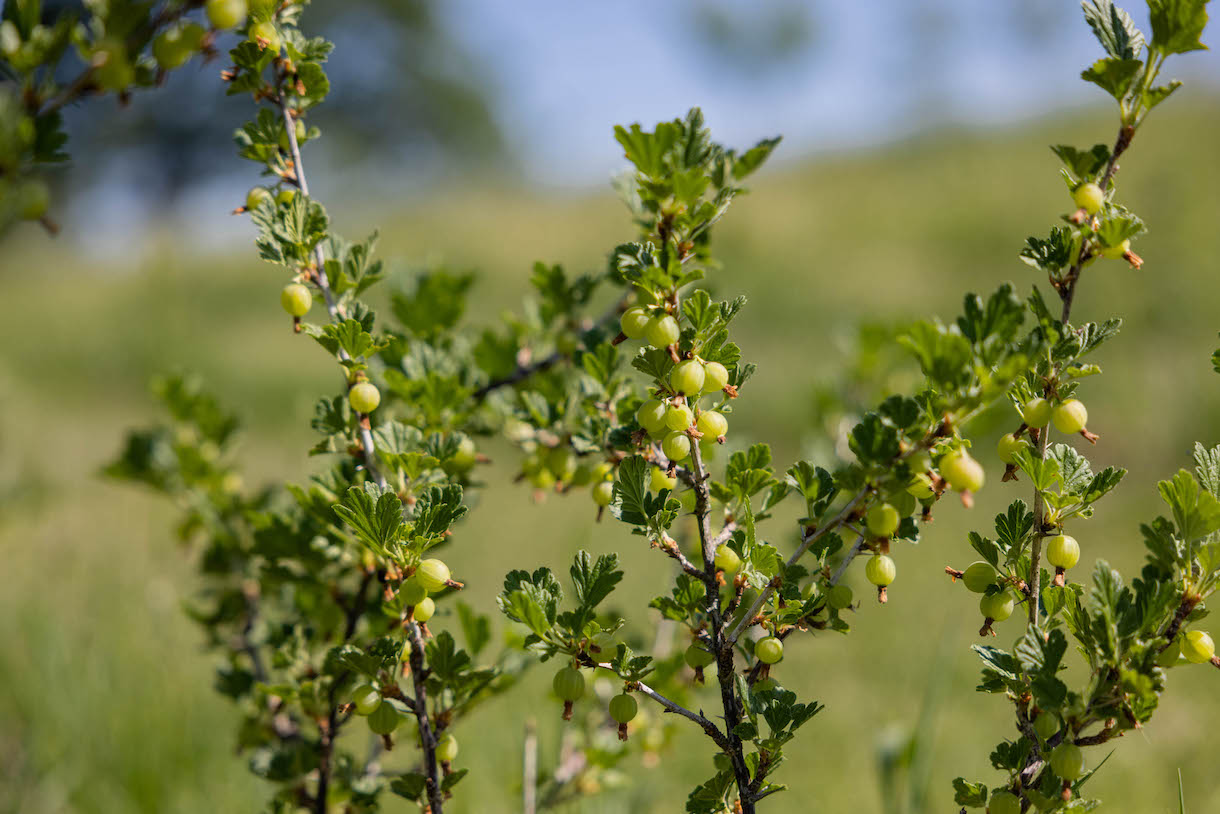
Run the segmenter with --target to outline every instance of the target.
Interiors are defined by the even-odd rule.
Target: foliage
[[[6,3],[0,45],[28,92],[9,98],[0,163],[6,191],[28,189],[34,165],[62,158],[58,108],[80,95],[152,85],[156,70],[209,50],[216,27],[237,27],[245,37],[230,53],[229,93],[251,95],[259,111],[234,134],[239,156],[256,164],[271,188],[247,201],[259,255],[312,293],[291,323],[336,362],[339,388],[315,405],[313,452],[328,464],[308,482],[247,491],[231,463],[238,422],[191,378],[167,378],[155,386],[170,421],[132,434],[107,474],[166,493],[184,510],[177,534],[197,549],[202,586],[190,612],[224,660],[215,685],[245,713],[237,739],[255,773],[276,784],[268,810],[373,811],[397,795],[439,814],[464,777],[449,732],[536,659],[554,662],[566,719],[583,699],[586,674],[613,678],[598,702],[636,692],[701,729],[712,743],[713,767],[686,800],[687,812],[754,811],[758,802],[784,789],[775,774],[823,704],[782,686],[783,652],[806,635],[849,632],[854,599],[839,581],[861,555],[882,603],[949,490],[968,508],[986,477],[966,428],[992,406],[1012,404],[1015,446],[1002,478],[1033,486],[1033,506],[1018,498],[969,544],[995,572],[982,591],[985,637],[1010,596],[1029,617],[1024,633],[1012,647],[975,646],[984,666],[979,689],[1012,701],[1019,735],[990,752],[1002,786],[956,779],[957,803],[980,808],[1004,790],[1040,812],[1094,809],[1065,750],[1102,744],[1150,721],[1173,665],[1207,656],[1194,629],[1220,579],[1220,449],[1196,448],[1196,466],[1158,484],[1169,515],[1142,527],[1148,562],[1131,584],[1101,560],[1088,586],[1067,582],[1070,563],[1043,571],[1043,542],[1087,521],[1125,476],[1117,467],[1097,472],[1074,445],[1049,442],[1052,429],[1096,443],[1075,400],[1098,367],[1088,357],[1120,331],[1119,319],[1071,323],[1076,285],[1095,262],[1143,263],[1130,247],[1144,221],[1115,201],[1114,174],[1147,115],[1180,85],[1156,83],[1167,56],[1198,49],[1206,15],[1203,0],[1150,0],[1151,38],[1108,0],[1088,0],[1083,14],[1107,54],[1082,74],[1117,100],[1121,126],[1114,146],[1054,147],[1075,206],[1045,238],[1029,238],[1020,257],[1043,274],[1061,303],[1058,316],[1035,285],[1027,295],[1008,283],[985,295],[967,294],[956,319],[915,321],[892,341],[919,364],[921,383],[860,408],[840,458],[779,466],[766,443],[728,445],[735,399],[748,396],[754,367],[732,337],[745,297],[718,301],[699,283],[720,271],[711,236],[743,186],[780,143],[776,137],[739,151],[714,143],[698,110],[648,129],[636,124],[614,130],[633,171],[617,185],[636,227],[599,272],[572,276],[561,265],[535,264],[526,312],[475,332],[463,324],[470,276],[435,267],[392,294],[389,318],[380,320],[361,297],[384,277],[372,237],[353,243],[333,233],[326,209],[310,195],[301,148],[320,134],[305,122],[330,89],[324,66],[331,45],[299,31],[300,4],[211,0],[204,11],[215,26],[174,54],[199,3],[97,4],[84,26],[41,27],[38,2]],[[538,494],[589,491],[594,504],[674,562],[672,587],[648,606],[690,636],[684,654],[636,653],[619,638],[642,617],[624,618],[606,602],[626,577],[615,554],[579,552],[568,572],[571,594],[549,567],[510,571],[497,600],[513,631],[493,656],[491,625],[457,598],[465,587],[436,555],[459,542],[485,438],[502,434],[521,451],[520,475]],[[584,718],[583,773],[607,776],[637,742],[654,751],[665,730],[619,700],[612,720]],[[593,788],[558,768],[539,804],[554,805]],[[69,41],[91,60],[81,78],[60,87],[54,69]],[[385,773],[377,758],[404,741],[421,747],[409,772]],[[342,733],[365,716],[372,746],[359,752]],[[768,521],[788,515],[797,545],[789,555]],[[720,709],[706,716],[698,702],[706,670]],[[1071,687],[1064,677],[1070,650],[1083,659],[1083,682]],[[44,215],[22,191],[8,217]]]

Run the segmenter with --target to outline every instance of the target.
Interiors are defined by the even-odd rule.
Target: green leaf
[[[648,523],[649,514],[646,502],[647,493],[646,480],[648,469],[648,463],[642,456],[636,455],[627,458],[620,464],[614,486],[611,506],[611,510],[616,518],[631,525],[644,525]]]
[[[1186,53],[1191,51],[1208,49],[1200,39],[1208,20],[1206,8],[1208,0],[1148,0],[1150,18],[1153,36],[1149,47],[1163,54]]]
[[[852,429],[849,440],[849,446],[863,464],[868,465],[887,463],[897,456],[901,450],[899,434],[896,428],[886,423],[878,413],[870,412],[865,415],[862,421]]]
[[[1015,550],[1021,551],[1028,535],[1032,529],[1035,517],[1023,500],[1018,499],[1012,502],[1006,512],[995,516],[995,526],[997,534],[997,541],[1005,551]]]
[[[781,142],[782,136],[763,140],[739,156],[732,156],[732,167],[733,177],[738,180],[745,178],[759,168]]]
[[[1083,11],[1088,24],[1103,47],[1110,56],[1121,59],[1137,58],[1144,44],[1144,36],[1137,28],[1129,14],[1115,6],[1111,0],[1085,0],[1082,4]]]
[[[1025,246],[1020,253],[1020,259],[1028,265],[1050,274],[1056,273],[1072,265],[1075,258],[1075,247],[1073,233],[1065,227],[1054,227],[1047,239],[1028,237]],[[1067,159],[1060,153],[1066,164]],[[1054,148],[1058,154],[1059,148]]]
[[[488,616],[478,613],[466,603],[459,600],[456,604],[457,613],[467,647],[475,657],[488,644],[491,638],[491,623]]]
[[[1090,180],[1096,178],[1107,164],[1110,157],[1110,149],[1105,143],[1094,145],[1090,150],[1084,151],[1068,145],[1055,145],[1050,148],[1061,160],[1076,180]],[[1070,231],[1063,227],[1058,227],[1053,231],[1062,232],[1065,237],[1070,235]],[[1064,256],[1064,260],[1070,261],[1070,257]]]
[[[1193,458],[1196,464],[1196,472],[1201,483],[1212,495],[1220,497],[1220,445],[1209,450],[1202,443],[1195,443]]]
[[[392,553],[390,549],[400,538],[403,527],[403,510],[401,501],[392,490],[383,488],[372,482],[367,482],[361,486],[350,487],[345,494],[341,503],[334,506],[334,513],[356,532],[358,539],[377,553],[386,556]]]
[[[614,553],[600,555],[594,563],[589,552],[581,550],[577,554],[570,570],[570,574],[575,588],[577,600],[584,610],[591,611],[609,595],[623,578],[623,571],[617,570],[618,558]]]
[[[957,805],[976,808],[985,806],[988,794],[987,785],[980,783],[970,783],[959,777],[954,779],[953,786],[955,792],[954,801]]]
[[[674,364],[669,354],[665,349],[657,348],[648,348],[640,351],[640,353],[632,359],[632,367],[661,382],[667,382],[669,373]]]
[[[1158,482],[1158,488],[1163,500],[1170,506],[1180,535],[1188,542],[1199,540],[1220,529],[1220,501],[1211,492],[1203,491],[1191,473],[1181,469],[1172,480]]]
[[[1081,73],[1081,78],[1099,86],[1117,100],[1122,101],[1128,93],[1133,83],[1141,74],[1145,63],[1138,59],[1124,59],[1113,57],[1100,59]]]
[[[539,568],[532,575],[524,571],[514,570],[506,576],[503,590],[497,601],[500,608],[511,620],[527,625],[537,636],[545,636],[553,626],[558,615],[558,609],[563,596],[561,586],[549,568]]]
[[[465,310],[467,293],[474,280],[474,275],[470,273],[456,274],[442,268],[414,275],[410,289],[391,294],[392,312],[399,323],[412,335],[430,339],[443,332],[453,329],[460,320]]]

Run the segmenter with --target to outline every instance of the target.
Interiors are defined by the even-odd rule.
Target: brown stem
[[[732,638],[725,635],[722,626],[719,589],[709,588],[706,595],[706,610],[709,622],[712,651],[716,658],[717,674],[725,723],[725,730],[729,755],[738,791],[741,814],[756,814],[749,770],[745,761],[742,741],[734,730],[742,720],[742,708],[736,692],[735,652]],[[703,464],[698,442],[691,443],[692,472],[696,499],[695,512],[702,549],[704,570],[708,574],[715,574],[714,558],[716,549],[710,527],[710,494],[708,484],[709,476]]]
[[[406,625],[410,649],[409,664],[412,674],[414,690],[414,712],[417,720],[420,742],[424,755],[425,784],[429,804],[430,814],[443,814],[443,799],[439,779],[439,767],[436,755],[437,742],[429,716],[427,702],[426,671],[424,663],[424,643],[418,625],[412,621]]]

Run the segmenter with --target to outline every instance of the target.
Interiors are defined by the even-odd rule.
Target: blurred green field
[[[10,240],[0,254],[0,349],[0,812],[241,812],[258,810],[264,791],[232,751],[234,712],[211,691],[211,661],[177,604],[194,589],[190,561],[170,540],[173,506],[95,477],[125,429],[156,416],[145,387],[151,375],[174,368],[197,372],[248,421],[243,453],[249,480],[308,477],[308,422],[316,396],[333,390],[333,369],[319,349],[288,331],[276,299],[282,276],[247,250],[228,256],[177,257],[167,240],[134,266],[99,262],[66,240],[53,244],[31,231]],[[772,441],[782,468],[810,445],[811,392],[832,379],[856,322],[956,314],[964,290],[987,292],[1006,279],[1027,290],[1034,274],[1015,258],[1025,234],[1043,234],[1068,201],[1047,144],[1110,141],[1110,118],[1063,115],[1008,131],[939,133],[874,152],[783,163],[762,175],[726,218],[717,237],[726,267],[712,282],[722,296],[745,291],[752,301],[738,322],[744,354],[761,365],[735,412],[734,435]],[[1195,97],[1193,108],[1176,101],[1157,112],[1123,163],[1119,193],[1151,226],[1137,248],[1148,262],[1139,274],[1111,261],[1088,269],[1074,311],[1080,320],[1123,315],[1125,332],[1098,355],[1107,375],[1083,384],[1092,427],[1103,435],[1093,460],[1130,468],[1129,477],[1088,527],[1077,531],[1087,560],[1103,556],[1129,576],[1142,560],[1137,524],[1160,511],[1154,482],[1188,463],[1192,442],[1220,443],[1220,383],[1208,360],[1220,328],[1220,163],[1214,159],[1220,100]],[[971,561],[963,536],[1025,490],[993,479],[971,514],[946,503],[919,547],[897,552],[900,576],[887,607],[865,601],[851,637],[825,636],[790,649],[783,677],[826,704],[777,778],[793,787],[766,810],[885,811],[877,789],[876,746],[886,733],[916,725],[929,685],[944,686],[931,746],[929,811],[952,811],[950,781],[957,775],[996,781],[986,755],[997,740],[1011,734],[1009,708],[999,699],[976,694],[977,661],[968,650],[979,629],[974,599],[946,584],[942,567]],[[457,186],[416,203],[351,213],[332,205],[341,232],[380,226],[382,256],[416,262],[433,255],[483,272],[472,313],[482,318],[525,296],[530,263],[540,258],[579,270],[600,266],[607,250],[633,234],[627,217],[608,192],[585,196]],[[588,501],[553,499],[535,506],[510,481],[501,451],[486,492],[447,558],[470,587],[466,598],[487,612],[505,571],[545,563],[562,568],[576,547],[622,552],[629,572],[618,600],[626,606],[661,591],[669,572],[622,527],[594,524]],[[1215,734],[1220,722],[1219,675],[1202,667],[1174,670],[1166,703],[1149,729],[1123,740],[1093,784],[1111,812],[1177,812],[1177,769],[1181,768],[1190,814],[1220,813]],[[462,762],[473,770],[451,807],[454,812],[516,812],[523,708],[539,714],[544,763],[557,749],[559,711],[545,704],[540,672],[510,698],[486,708],[464,728]],[[569,809],[584,812],[673,812],[711,759],[696,733],[686,731],[658,768],[639,772],[636,784]],[[1014,620],[999,627],[1005,645],[1020,629]],[[786,541],[790,529],[772,523],[768,535]]]

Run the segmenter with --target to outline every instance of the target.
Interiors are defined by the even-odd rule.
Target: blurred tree
[[[322,142],[332,158],[354,155],[393,162],[426,153],[431,167],[493,163],[504,158],[504,144],[489,107],[490,85],[487,72],[474,56],[463,51],[437,18],[438,0],[313,0],[310,13],[322,33],[337,44],[329,72],[335,92],[316,120],[326,135]],[[78,184],[99,183],[118,161],[125,180],[140,187],[142,195],[153,201],[172,199],[192,183],[230,165],[231,149],[227,136],[244,116],[247,99],[225,97],[219,72],[229,64],[226,55],[196,70],[176,72],[160,92],[136,95],[121,113],[109,103],[80,105],[66,111]],[[84,3],[49,0],[44,5],[44,19]],[[350,142],[359,142],[359,152],[342,149]],[[223,36],[217,45],[226,53],[230,42]]]

